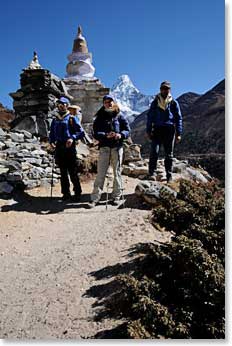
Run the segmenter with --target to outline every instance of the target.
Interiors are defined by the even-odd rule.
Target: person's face
[[[170,91],[170,88],[166,87],[161,87],[160,90],[162,97],[165,98],[167,97]]]
[[[108,109],[111,108],[112,108],[113,104],[114,103],[112,99],[106,99],[104,102],[104,107]]]
[[[58,110],[62,112],[67,111],[67,106],[69,106],[65,103],[58,103],[57,106]]]
[[[73,108],[69,108],[69,111],[71,115],[77,115],[77,110]]]

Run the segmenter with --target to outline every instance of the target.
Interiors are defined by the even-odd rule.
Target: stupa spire
[[[93,54],[89,53],[87,43],[85,38],[83,35],[83,31],[81,26],[79,24],[77,34],[74,40],[72,52],[68,57],[69,63],[68,63],[66,68],[67,72],[67,74],[66,78],[83,79],[94,79],[95,68],[92,64],[92,55]]]
[[[28,69],[40,69],[42,68],[40,64],[39,64],[37,52],[35,51],[34,50],[33,57],[33,58],[27,68]]]
[[[78,36],[82,35],[82,28],[79,24],[78,29]]]

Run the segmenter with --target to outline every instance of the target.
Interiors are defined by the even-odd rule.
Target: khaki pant
[[[123,148],[117,148],[101,147],[99,151],[99,156],[97,168],[97,175],[96,179],[94,183],[94,187],[91,198],[92,201],[97,202],[100,200],[102,192],[103,192],[104,184],[107,172],[111,163],[113,169],[113,173],[114,177],[113,182],[112,199],[120,199],[122,192],[122,183],[121,170],[123,154]]]

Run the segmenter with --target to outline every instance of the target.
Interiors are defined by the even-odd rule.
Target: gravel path
[[[93,286],[103,284],[111,281],[113,276],[100,279],[92,273],[100,271],[104,268],[117,268],[118,264],[130,261],[127,256],[132,246],[138,243],[156,240],[163,241],[167,238],[167,234],[156,231],[147,220],[151,211],[136,207],[136,198],[132,193],[137,182],[136,179],[125,178],[127,199],[131,204],[122,209],[110,205],[107,212],[103,204],[91,210],[85,207],[92,187],[92,182],[82,183],[84,194],[82,204],[58,202],[59,186],[54,188],[54,201],[48,199],[49,189],[44,188],[36,189],[12,200],[0,200],[1,211],[0,216],[0,257],[1,261],[0,274],[0,338],[13,338],[46,339],[50,338],[69,339],[93,338],[96,333],[116,326],[119,322],[107,318],[100,321],[95,321],[94,317],[97,311],[97,298],[86,294]]]

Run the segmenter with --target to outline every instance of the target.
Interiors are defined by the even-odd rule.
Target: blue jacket
[[[150,108],[147,115],[147,123],[146,130],[148,134],[152,134],[153,130],[158,127],[165,126],[169,126],[173,125],[175,126],[177,135],[181,135],[182,133],[182,116],[181,111],[179,105],[177,101],[173,99],[168,105],[167,109],[165,110],[162,109],[158,107],[158,102],[156,98],[155,98],[151,104]]]
[[[104,146],[113,148],[114,147],[121,147],[123,144],[123,140],[128,138],[130,133],[130,127],[127,119],[116,111],[111,113],[107,112],[103,106],[97,113],[93,125],[93,132],[94,138],[99,141],[99,148]],[[121,140],[109,139],[107,138],[107,134],[113,131],[121,134]]]
[[[57,117],[52,120],[49,138],[49,142],[52,143],[64,143],[70,138],[74,140],[74,141],[80,139],[84,137],[84,131],[81,126],[79,120],[77,116],[73,116],[68,113],[62,120]]]

